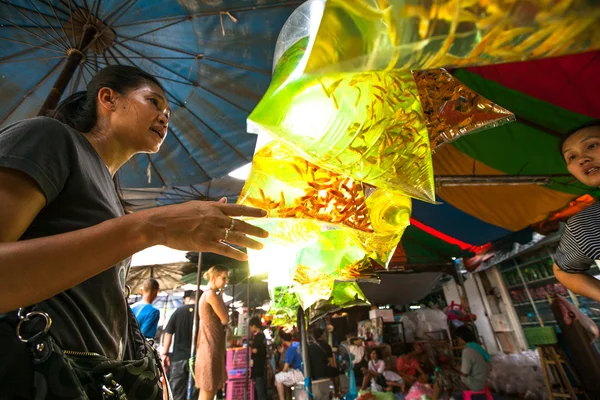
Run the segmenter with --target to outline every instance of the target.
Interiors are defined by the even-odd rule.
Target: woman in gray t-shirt
[[[233,217],[246,216],[262,217],[266,212],[253,208],[216,202],[195,201],[127,214],[124,210],[112,180],[120,167],[137,153],[157,153],[167,135],[170,112],[165,93],[155,77],[135,67],[116,65],[101,69],[90,81],[86,90],[65,98],[50,115],[17,122],[0,130],[0,277],[0,398],[54,398],[51,391],[60,391],[60,382],[53,384],[42,379],[60,378],[33,376],[29,350],[16,334],[19,318],[33,309],[37,312],[37,322],[46,321],[48,333],[58,347],[74,354],[111,360],[122,360],[131,357],[140,346],[128,345],[130,337],[139,333],[139,328],[129,317],[131,313],[125,298],[125,283],[131,255],[150,246],[161,245],[188,251],[207,251],[242,260],[248,256],[223,242],[260,250],[263,246],[246,235],[266,237],[265,231]],[[28,338],[43,330],[32,323],[25,323],[19,330]],[[40,346],[32,349],[41,353],[53,346]]]

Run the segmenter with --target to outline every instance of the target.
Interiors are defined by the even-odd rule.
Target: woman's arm
[[[193,251],[208,251],[243,260],[248,256],[220,242],[233,216],[264,216],[264,211],[248,207],[211,202],[196,201],[148,210],[113,219],[88,228],[63,234],[35,239],[18,241],[45,204],[45,197],[34,181],[22,172],[0,167],[0,277],[0,312],[5,312],[43,301],[104,271],[133,254],[150,246],[161,244],[177,249]],[[242,221],[236,221],[235,232],[230,233],[228,243],[259,249],[263,246],[244,234],[266,237],[267,233]]]
[[[211,306],[221,321],[222,325],[227,325],[229,322],[229,315],[226,307],[221,296],[216,294],[214,291],[209,291],[207,294],[207,301]]]
[[[575,293],[589,298],[597,302],[600,302],[600,281],[584,272],[580,273],[568,273],[559,268],[555,263],[553,267],[554,274],[558,281]]]

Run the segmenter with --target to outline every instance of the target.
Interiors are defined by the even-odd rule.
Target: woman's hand
[[[145,225],[144,231],[152,238],[155,243],[179,250],[212,252],[243,261],[247,259],[246,254],[228,245],[230,244],[253,249],[262,249],[262,244],[248,237],[253,236],[265,239],[269,234],[264,230],[239,219],[234,219],[232,230],[232,217],[266,217],[266,211],[259,209],[241,205],[227,204],[223,202],[191,201],[182,204],[172,205],[144,211],[137,213]]]

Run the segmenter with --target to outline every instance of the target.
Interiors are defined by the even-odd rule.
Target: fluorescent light
[[[246,181],[251,171],[251,163],[249,163],[229,173],[228,175],[234,178]]]
[[[421,308],[421,306],[419,305],[411,305],[409,308],[413,310],[416,310]]]

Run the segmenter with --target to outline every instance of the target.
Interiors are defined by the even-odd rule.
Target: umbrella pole
[[[197,340],[199,328],[199,305],[200,291],[202,272],[202,253],[198,252],[197,272],[197,276],[195,300],[195,310],[193,324],[190,357],[192,361],[189,366],[188,385],[187,395],[186,400],[192,400],[194,389],[194,369]]]
[[[79,65],[84,62],[86,57],[84,53],[89,44],[93,41],[95,36],[99,33],[97,28],[93,25],[89,24],[85,26],[85,29],[81,41],[77,48],[69,48],[66,52],[68,58],[65,66],[61,72],[54,85],[43,104],[38,114],[40,116],[44,116],[47,111],[55,109],[67,86]]]
[[[298,307],[297,321],[300,334],[301,344],[302,359],[304,379],[304,389],[307,394],[309,399],[313,399],[312,388],[310,365],[308,343],[307,332],[307,328],[305,318],[305,311],[300,307]]]

